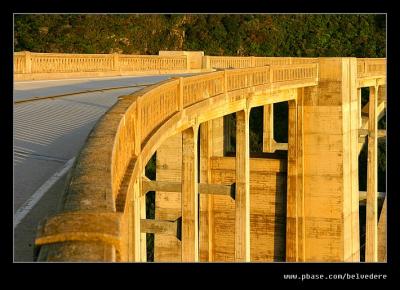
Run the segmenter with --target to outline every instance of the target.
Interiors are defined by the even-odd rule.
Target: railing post
[[[269,66],[269,81],[272,87],[273,79],[273,66]]]
[[[236,113],[236,185],[235,206],[236,210],[235,227],[235,261],[250,262],[250,167],[249,132],[249,111],[247,108],[244,110]]]
[[[135,154],[138,157],[141,151],[141,130],[142,126],[141,121],[141,98],[139,97],[136,101],[136,112],[135,127],[134,125],[135,131],[135,144],[134,148]]]
[[[377,85],[370,88],[369,101],[368,145],[367,186],[367,193],[366,218],[367,216],[366,225],[366,243],[365,262],[378,262],[378,233],[377,226],[378,220],[377,189],[377,137],[378,133],[377,126],[377,109],[378,89]]]
[[[183,109],[184,102],[183,95],[183,77],[179,77],[178,92],[178,97],[179,111],[182,111]]]
[[[25,62],[24,69],[24,73],[30,74],[32,71],[32,59],[31,52],[27,51],[25,51],[24,54]]]
[[[182,262],[199,262],[199,245],[198,222],[198,164],[197,151],[198,125],[189,128],[182,132],[182,176],[181,180],[182,188],[181,200],[182,204]]]
[[[208,56],[203,56],[202,61],[202,68],[204,69],[208,69],[212,68],[210,66],[210,57]]]
[[[190,59],[189,55],[185,55],[186,61],[186,69],[189,70],[190,70],[191,66],[190,68],[191,63],[190,65]]]
[[[119,54],[117,53],[113,53],[112,58],[113,56],[113,68],[111,68],[115,71],[121,70],[120,69],[119,58]]]
[[[253,56],[251,56],[251,67],[255,67],[255,57]]]
[[[224,93],[226,94],[228,91],[228,82],[227,71],[225,68],[224,73]]]

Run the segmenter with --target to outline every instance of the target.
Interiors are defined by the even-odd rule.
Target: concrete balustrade
[[[58,79],[76,77],[97,77],[127,75],[147,74],[180,73],[193,72],[193,73],[206,71],[198,65],[198,61],[193,61],[192,51],[181,55],[160,54],[162,55],[135,55],[113,54],[80,54],[48,53],[14,52],[14,80]]]

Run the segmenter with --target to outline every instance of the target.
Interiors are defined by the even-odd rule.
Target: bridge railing
[[[274,66],[273,69],[271,78],[273,83],[281,86],[284,85],[292,85],[297,82],[298,83],[303,83],[308,80],[312,82],[317,79],[318,80],[318,63],[306,63],[304,64],[285,65],[279,66]]]
[[[158,70],[183,70],[187,69],[187,58],[183,56],[178,56],[170,57],[154,55],[139,55],[135,56],[129,55],[119,55],[119,68],[124,71],[135,71]]]
[[[176,112],[179,111],[179,80],[172,80],[161,85],[146,93],[138,99],[138,108],[141,131],[141,142],[148,137],[151,132],[169,117]]]
[[[386,59],[384,58],[360,58],[362,59],[357,59],[357,77],[360,78],[367,78],[372,77],[386,76]]]
[[[185,108],[195,103],[216,95],[220,94],[224,92],[225,85],[224,80],[224,72],[215,72],[217,73],[208,74],[200,76],[195,76],[183,78],[181,80],[182,84],[182,107]]]
[[[59,73],[106,72],[113,71],[144,71],[167,70],[187,70],[187,57],[183,56],[176,56],[172,57],[168,56],[150,55],[96,54],[77,54],[55,53],[42,53],[20,52],[14,52],[14,74]]]
[[[294,64],[313,63],[317,62],[317,58],[308,58],[286,57],[247,57],[225,56],[206,56],[206,58],[209,58],[209,64],[211,68],[223,69],[230,68],[243,68],[258,67],[270,65],[287,65]]]
[[[31,53],[31,73],[45,73],[68,72],[84,72],[103,71],[107,71],[112,70],[113,66],[113,60],[111,55],[91,54],[88,55],[84,54],[71,54],[37,53]]]

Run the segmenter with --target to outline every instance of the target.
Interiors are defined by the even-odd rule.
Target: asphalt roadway
[[[84,91],[99,90],[112,87],[121,87],[155,83],[178,75],[161,75],[156,76],[92,78],[84,79],[33,81],[22,81],[14,83],[14,101],[74,93],[80,93],[73,95],[14,104],[13,143],[14,153],[14,262],[32,262],[34,255],[33,246],[38,222],[55,213],[60,204],[60,198],[65,186],[70,169],[77,154],[82,147],[90,131],[99,119],[117,100],[119,96],[129,94],[145,87],[136,87],[90,92]]]

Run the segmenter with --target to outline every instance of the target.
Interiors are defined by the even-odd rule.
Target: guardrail
[[[220,69],[233,68],[242,68],[259,67],[269,65],[286,65],[308,63],[313,63],[317,62],[317,58],[306,58],[284,57],[245,57],[223,56],[205,56],[205,62],[212,68]]]
[[[357,77],[360,78],[373,78],[381,76],[386,76],[386,59],[384,58],[363,58],[361,59],[357,59]]]
[[[41,78],[58,74],[68,78],[68,74],[82,74],[86,76],[97,73],[101,75],[121,73],[138,72],[166,72],[171,71],[188,72],[192,69],[190,60],[191,52],[187,52],[187,54],[155,55],[136,55],[114,54],[80,54],[48,53],[14,52],[14,71],[15,79],[25,79],[29,76],[36,76],[43,75]],[[310,64],[318,62],[318,58],[286,57],[260,57],[212,56],[203,56],[202,67],[196,69],[200,71],[209,71],[213,69],[242,68],[246,68],[261,67],[271,65],[281,65]],[[362,59],[357,59],[357,74],[358,78],[371,78],[386,75],[386,58],[364,58]]]
[[[175,70],[187,70],[187,57],[183,56],[173,56],[175,57],[152,55],[130,55],[108,54],[76,54],[54,53],[44,53],[16,52],[14,55],[14,74],[47,73],[62,73],[85,72],[129,71]]]

